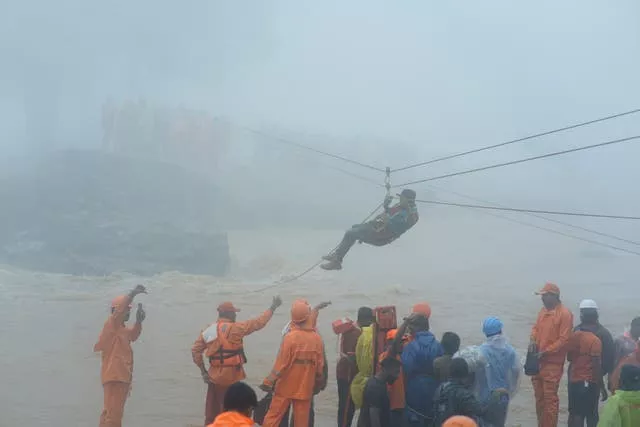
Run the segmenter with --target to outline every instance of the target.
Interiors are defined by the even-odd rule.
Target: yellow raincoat
[[[352,382],[350,387],[351,397],[357,409],[361,408],[363,403],[364,389],[367,381],[373,373],[373,326],[363,327],[362,332],[357,341],[355,353],[358,372]]]

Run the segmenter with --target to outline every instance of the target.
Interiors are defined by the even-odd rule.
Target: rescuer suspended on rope
[[[394,241],[417,223],[419,219],[416,203],[416,191],[409,189],[404,189],[399,195],[399,201],[395,206],[390,206],[393,199],[390,195],[386,195],[383,205],[384,211],[372,220],[361,224],[355,225],[347,231],[338,247],[331,253],[322,258],[328,262],[320,266],[326,270],[341,270],[344,257],[357,240],[375,246],[384,246]]]

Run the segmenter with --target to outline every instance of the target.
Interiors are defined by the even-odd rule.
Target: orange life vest
[[[216,326],[217,336],[208,346],[205,352],[205,354],[209,359],[211,366],[237,366],[245,364],[247,360],[242,343],[238,344],[232,344],[228,339],[231,327],[234,324],[230,322],[218,322]]]

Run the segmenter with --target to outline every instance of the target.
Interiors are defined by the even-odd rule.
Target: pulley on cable
[[[416,205],[416,194],[414,190],[404,189],[398,194],[399,202],[392,206],[393,198],[391,194],[391,167],[386,167],[385,172],[384,187],[386,191],[384,201],[361,223],[353,226],[345,232],[343,239],[331,252],[321,258],[327,262],[320,267],[326,270],[340,270],[345,256],[356,242],[377,246],[384,246],[394,241],[411,228],[418,222],[419,217]],[[370,220],[381,206],[383,211]]]

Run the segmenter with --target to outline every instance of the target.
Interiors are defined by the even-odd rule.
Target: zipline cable
[[[528,212],[524,214],[549,222],[554,223],[579,230],[596,235],[619,241],[637,246],[640,246],[640,242],[624,238],[614,235],[608,233],[604,233],[593,229],[577,225],[551,218],[538,214]],[[504,207],[503,205],[474,197],[455,191],[432,185],[428,186],[437,191],[445,192],[456,195],[456,196],[482,203],[486,203],[500,207]]]
[[[416,199],[416,202],[428,204],[433,204],[477,209],[516,212],[553,215],[572,216],[610,219],[633,220],[640,220],[640,217],[636,216],[627,216],[617,215],[599,214],[575,212],[561,211],[538,210],[532,209],[515,208],[492,206],[482,205],[466,204],[451,202],[428,200],[424,200]]]
[[[623,252],[640,256],[640,252],[638,252],[601,242],[594,240],[578,236],[552,229],[544,227],[523,221],[517,220],[506,216],[493,213],[486,211],[485,210],[484,214],[505,220],[511,222],[540,230],[559,235],[569,238],[589,243],[595,245]]]
[[[516,139],[496,144],[441,157],[427,161],[410,165],[392,170],[392,172],[398,172],[435,163],[460,157],[497,148],[504,146],[529,140],[585,126],[614,119],[621,117],[638,113],[640,109],[635,109],[626,112],[615,114],[600,118],[567,126],[539,133]]]
[[[580,147],[545,154],[507,162],[466,170],[460,171],[438,176],[407,182],[399,185],[394,185],[394,187],[400,187],[438,180],[456,176],[465,175],[482,171],[523,163],[572,153],[601,147],[615,144],[633,141],[640,139],[640,135],[628,137]]]
[[[279,136],[269,134],[265,132],[242,125],[234,123],[228,122],[232,125],[248,132],[259,136],[268,139],[287,145],[310,151],[325,156],[340,160],[354,165],[384,173],[386,169],[379,168],[375,166],[363,163],[343,156],[327,152],[302,144],[295,142]]]

